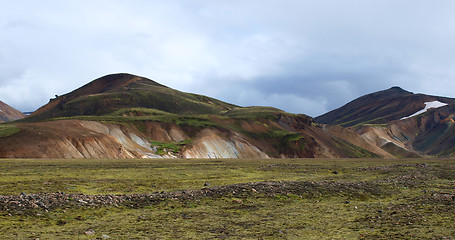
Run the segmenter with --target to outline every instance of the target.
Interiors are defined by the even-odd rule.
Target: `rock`
[[[241,204],[244,202],[242,200],[234,199],[233,198],[233,203]]]
[[[104,234],[103,233],[101,237],[104,239],[107,239],[112,238],[108,235]]]
[[[210,186],[210,183],[206,182],[205,184],[204,182],[204,186]]]
[[[85,231],[85,234],[88,235],[94,235],[95,233],[96,232],[92,230],[89,230]]]

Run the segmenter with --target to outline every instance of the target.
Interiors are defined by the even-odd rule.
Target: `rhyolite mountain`
[[[56,97],[25,119],[14,122],[11,126],[17,129],[15,133],[0,138],[0,157],[49,158],[145,158],[168,157],[191,158],[234,158],[307,157],[392,157],[392,155],[373,144],[366,141],[352,130],[335,127],[328,127],[315,123],[311,117],[301,114],[292,114],[270,107],[241,107],[201,95],[181,92],[162,85],[149,79],[129,74],[112,74],[97,79],[69,93]]]
[[[162,85],[149,79],[129,74],[122,73],[109,75],[97,79],[67,94],[55,98],[32,114],[29,119],[38,120],[60,117],[103,115],[111,113],[115,111],[127,108],[143,108],[160,110],[171,113],[192,115],[197,114],[212,114],[238,107],[215,99],[200,95],[181,92]]]
[[[58,96],[24,119],[0,125],[0,157],[9,158],[293,158],[385,157],[390,158],[432,156],[451,156],[455,154],[454,99],[412,93],[396,87],[361,97],[338,109],[314,119],[303,114],[293,114],[271,107],[241,107],[206,96],[178,91],[143,77],[123,73],[108,75],[97,79],[69,93]],[[427,108],[438,105],[435,109]]]
[[[339,125],[345,127],[364,124],[385,124],[411,115],[425,108],[425,102],[431,102],[436,101],[448,104],[455,104],[455,99],[443,97],[433,96],[422,94],[417,94],[404,90],[399,87],[393,87],[386,90],[373,93],[360,97],[346,104],[339,108],[324,114],[315,118],[315,121],[319,123],[334,125]]]
[[[455,127],[454,123],[455,107],[455,99],[451,98],[412,93],[397,87],[392,88],[363,96],[354,100],[339,108],[315,118],[315,121],[321,124],[339,125],[348,128],[362,136],[365,139],[374,143],[379,147],[392,154],[399,157],[415,157],[418,153],[419,155],[442,156],[451,156],[455,155]]]
[[[24,116],[26,115],[19,111],[5,103],[1,101],[0,102],[0,123],[12,121],[20,119],[26,117]]]

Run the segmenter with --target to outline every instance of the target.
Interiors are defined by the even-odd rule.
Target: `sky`
[[[149,78],[180,91],[202,94],[242,106],[271,106],[295,113],[303,113],[314,117],[337,108],[362,95],[398,86],[411,92],[451,97],[455,97],[455,2],[451,0],[317,0],[216,0],[169,0],[165,1],[147,0],[15,0],[0,0],[0,100],[22,111],[34,111],[56,95],[67,93],[95,79],[108,74],[125,72]]]

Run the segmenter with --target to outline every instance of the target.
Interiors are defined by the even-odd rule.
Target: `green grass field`
[[[0,163],[0,197],[12,195],[61,192],[70,194],[113,195],[162,192],[169,193],[194,190],[223,188],[219,195],[199,195],[189,198],[165,198],[146,204],[101,205],[88,207],[71,204],[50,209],[0,210],[0,239],[256,239],[455,239],[455,159],[296,159],[234,160],[230,159],[186,160],[40,160],[2,159]],[[275,182],[272,189],[259,189],[255,182]],[[247,189],[239,192],[235,185],[244,183],[251,183]],[[283,190],[278,190],[276,186],[282,186]]]

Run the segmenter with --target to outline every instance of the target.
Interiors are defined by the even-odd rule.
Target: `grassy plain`
[[[292,181],[306,186],[288,193],[270,194],[266,192],[234,194],[186,199],[165,199],[145,206],[133,207],[126,205],[89,207],[65,206],[49,210],[19,211],[0,211],[0,239],[210,239],[455,239],[455,159],[267,159],[235,160],[231,159],[183,160],[125,160],[109,159],[103,160],[85,159],[69,160],[5,159],[0,161],[0,196],[25,194],[58,192],[96,195],[186,191],[230,185],[268,181],[279,181],[284,186]]]

